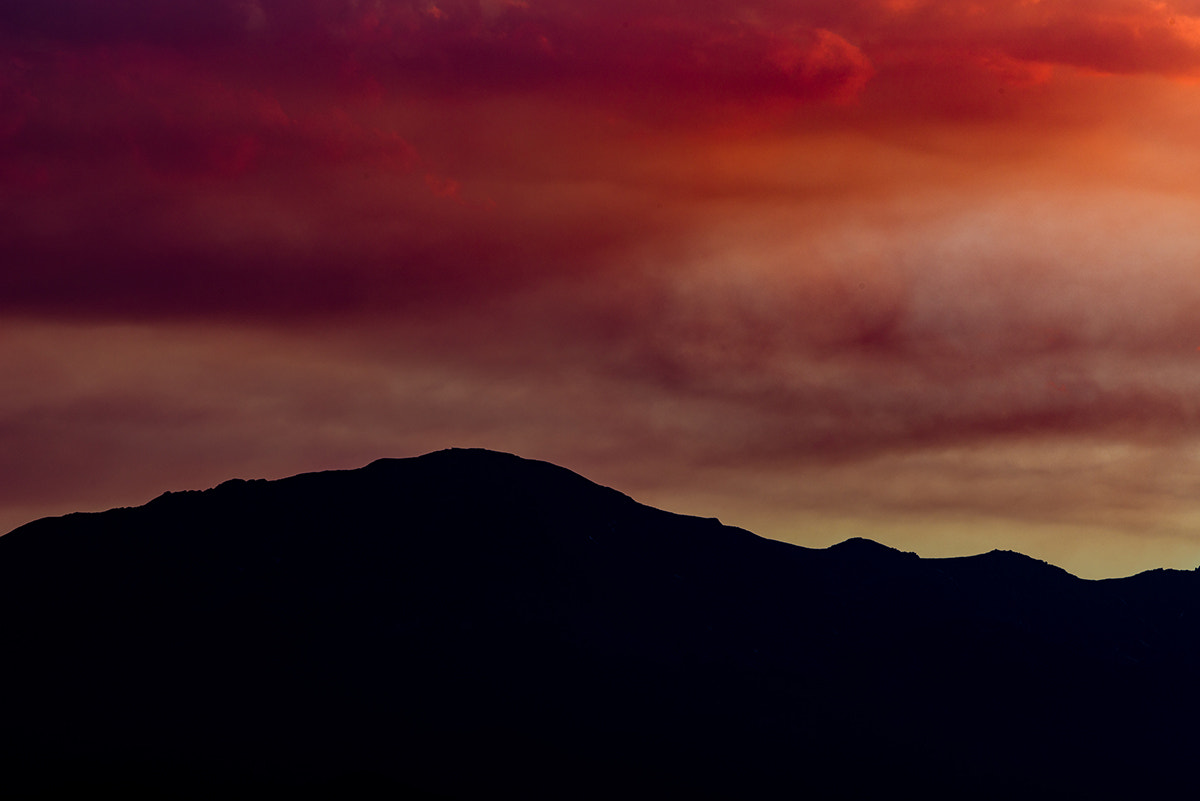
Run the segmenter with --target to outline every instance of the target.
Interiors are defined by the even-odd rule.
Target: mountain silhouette
[[[861,538],[815,550],[764,539],[718,521],[657,511],[554,465],[490,451],[457,449],[274,481],[229,481],[209,490],[165,494],[143,506],[38,520],[0,538],[0,681],[0,789],[12,797],[56,797],[115,791],[127,797],[196,798],[267,795],[361,798],[874,798],[896,794],[921,798],[1106,797],[1154,796],[1188,787],[1200,733],[1200,573],[1158,570],[1123,579],[1085,581],[1051,565],[1008,551],[954,559],[922,559]]]

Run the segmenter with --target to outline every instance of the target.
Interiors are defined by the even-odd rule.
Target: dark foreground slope
[[[56,796],[115,789],[130,797],[290,796],[420,798],[771,798],[1130,797],[1187,787],[1200,736],[1200,574],[1163,571],[1093,583],[1017,554],[998,552],[962,559],[924,560],[860,539],[817,551],[776,543],[718,523],[656,511],[553,465],[490,452],[455,450],[276,481],[231,481],[209,491],[166,494],[143,507],[41,520],[0,539],[0,793]]]

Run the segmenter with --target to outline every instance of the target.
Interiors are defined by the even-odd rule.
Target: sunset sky
[[[488,447],[555,462],[656,506],[742,526],[762,535],[821,548],[856,534],[932,557],[1015,549],[1092,578],[1200,564],[1200,0],[743,0],[0,0],[0,532],[45,515],[141,504],[164,491],[208,487],[234,476],[271,478],[460,446]]]

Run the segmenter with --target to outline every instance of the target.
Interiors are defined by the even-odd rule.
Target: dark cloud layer
[[[117,4],[66,1],[41,4],[7,3],[0,7],[0,22],[16,46],[82,49],[100,47],[154,46],[235,62],[277,79],[280,65],[299,70],[302,76],[315,77],[314,69],[338,68],[335,76],[350,84],[423,86],[441,91],[504,90],[537,91],[553,88],[629,96],[667,92],[742,103],[771,95],[802,100],[853,93],[871,71],[863,55],[839,34],[809,24],[804,13],[782,25],[767,24],[751,6],[682,8],[664,2],[630,6],[585,2],[374,2],[235,2],[173,3],[155,0]]]

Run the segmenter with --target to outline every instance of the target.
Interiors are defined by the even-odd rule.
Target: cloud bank
[[[1196,281],[1200,117],[1193,113],[1200,38],[1196,8],[1167,3],[700,2],[253,0],[201,2],[0,2],[0,371],[8,388],[0,417],[0,529],[42,513],[141,501],[162,491],[244,475],[281,475],[454,445],[485,445],[554,460],[647,499],[759,521],[770,535],[816,543],[824,531],[891,531],[896,545],[966,551],[1020,541],[1023,551],[1080,555],[1092,536],[1111,554],[1096,573],[1167,559],[1200,562],[1186,477],[1195,476],[1200,294]]]

